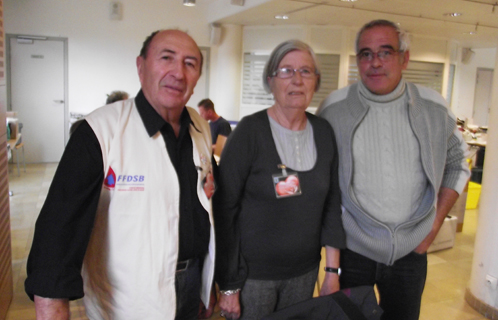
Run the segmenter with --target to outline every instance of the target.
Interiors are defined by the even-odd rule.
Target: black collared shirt
[[[104,177],[104,170],[100,145],[94,132],[86,121],[82,121],[78,128],[74,131],[66,147],[49,190],[47,197],[36,223],[34,238],[27,265],[28,278],[25,283],[26,291],[32,300],[34,295],[52,298],[62,298],[77,299],[83,297],[83,285],[81,275],[81,268],[93,225]],[[140,91],[135,99],[137,109],[150,136],[160,131],[166,143],[167,150],[178,176],[180,191],[179,261],[204,256],[208,249],[210,229],[208,214],[201,205],[197,195],[197,184],[198,174],[193,161],[192,140],[188,128],[193,125],[186,109],[182,112],[180,135],[176,137],[170,124],[165,121],[151,106]]]
[[[198,173],[193,160],[193,145],[189,130],[192,125],[193,130],[197,130],[193,124],[186,108],[182,112],[180,120],[180,131],[177,138],[171,125],[167,122],[153,109],[140,91],[135,99],[138,111],[143,121],[149,136],[153,136],[159,130],[164,139],[169,156],[174,166],[179,178],[180,192],[180,236],[179,261],[185,260],[196,257],[202,257],[207,253],[209,240],[209,220],[208,215],[201,204],[197,196],[197,187]]]

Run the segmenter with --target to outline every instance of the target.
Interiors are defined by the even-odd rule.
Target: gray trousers
[[[263,317],[281,309],[302,301],[312,298],[318,274],[318,266],[315,269],[301,276],[285,280],[259,280],[247,279],[240,295],[241,311],[241,315],[240,320],[259,320]]]

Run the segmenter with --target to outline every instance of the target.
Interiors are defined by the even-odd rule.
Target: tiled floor
[[[467,210],[465,218],[463,232],[457,233],[454,248],[429,254],[429,268],[427,281],[424,293],[420,320],[476,320],[485,318],[469,306],[464,299],[465,290],[470,276],[473,248],[478,210]],[[7,320],[22,320],[35,319],[34,305],[28,298],[24,292],[23,285],[26,274],[26,259],[31,245],[34,225],[37,216],[45,198],[56,168],[56,164],[32,164],[27,166],[27,172],[18,177],[16,169],[9,175],[10,189],[14,194],[11,198],[11,217],[13,260],[14,290],[14,297],[7,316]],[[72,320],[86,319],[83,306],[76,302],[71,305]],[[210,319],[220,319],[218,310]]]

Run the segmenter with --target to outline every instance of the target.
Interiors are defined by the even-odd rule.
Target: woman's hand
[[[239,319],[241,312],[239,297],[240,292],[230,295],[226,295],[222,293],[220,293],[219,302],[219,306],[221,310],[220,316],[224,317],[227,319]]]
[[[330,295],[331,294],[335,292],[340,290],[339,278],[339,274],[327,272],[326,271],[325,276],[320,292],[320,296]]]

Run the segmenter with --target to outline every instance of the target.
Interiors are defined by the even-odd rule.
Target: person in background
[[[214,107],[214,103],[209,99],[203,99],[198,103],[198,107],[199,113],[204,120],[209,121],[209,123],[212,137],[212,141],[213,149],[214,150],[216,143],[218,135],[222,135],[228,137],[232,130],[229,122],[222,117],[217,114]]]
[[[129,97],[128,93],[124,91],[114,91],[107,95],[107,97],[106,104],[110,104],[117,101],[123,100],[127,100]]]
[[[209,126],[194,109],[185,107],[200,76],[203,59],[196,42],[184,32],[177,30],[163,30],[152,33],[145,41],[136,62],[141,88],[135,98],[116,102],[98,109],[87,116],[69,140],[37,222],[32,246],[27,265],[26,293],[35,301],[37,319],[69,319],[69,300],[84,298],[87,316],[92,319],[197,319],[201,297],[207,306],[214,272],[214,232],[210,198],[214,191],[211,157],[211,143]]]
[[[341,251],[341,270],[340,283],[342,288],[366,285],[377,285],[384,320],[413,320],[419,318],[421,300],[427,273],[427,251],[441,227],[446,216],[462,191],[469,177],[469,171],[465,161],[467,147],[456,125],[456,119],[439,93],[425,87],[407,82],[403,79],[402,72],[407,67],[409,59],[408,35],[393,22],[384,20],[374,20],[363,26],[357,35],[356,44],[356,59],[361,80],[357,83],[336,91],[328,96],[317,111],[317,115],[329,121],[335,131],[339,153],[339,173],[343,210],[343,221],[348,247]]]
[[[109,104],[116,102],[116,101],[127,100],[129,97],[128,93],[127,93],[123,91],[114,91],[107,95],[106,105]],[[73,123],[72,124],[70,128],[70,135],[74,134],[73,133],[84,120],[85,119],[79,119]]]
[[[220,160],[218,188],[213,200],[217,242],[216,279],[220,289],[219,305],[223,316],[229,319],[257,319],[296,303],[312,298],[317,278],[322,246],[326,246],[328,272],[323,286],[331,292],[339,290],[339,250],[346,245],[341,218],[340,195],[338,183],[338,159],[333,130],[326,121],[306,112],[314,94],[320,87],[320,75],[315,54],[309,46],[301,41],[291,40],[282,43],[274,49],[265,68],[263,82],[265,89],[273,94],[275,101],[271,107],[242,119],[227,141]]]

